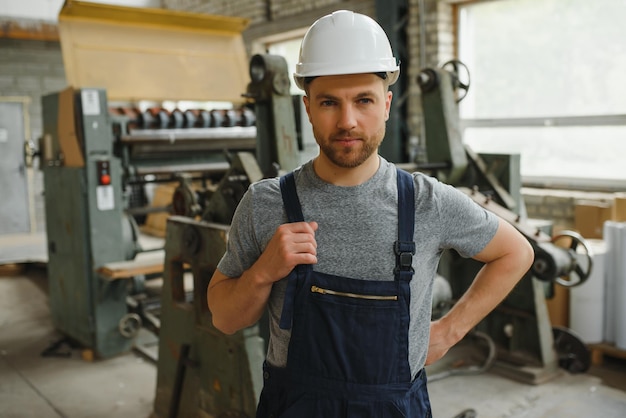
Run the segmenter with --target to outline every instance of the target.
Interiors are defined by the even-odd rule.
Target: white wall
[[[56,22],[58,19],[58,14],[63,5],[64,0],[0,0],[0,18],[9,19],[14,18],[21,19],[25,18],[30,19],[50,21]],[[161,0],[91,0],[89,2],[119,5],[133,7],[142,7],[161,8]]]

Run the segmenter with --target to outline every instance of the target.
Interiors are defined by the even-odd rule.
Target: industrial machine
[[[132,342],[118,331],[119,322],[126,313],[127,284],[123,282],[106,282],[98,279],[97,268],[107,262],[132,259],[138,250],[133,223],[129,217],[125,216],[121,184],[121,166],[112,153],[112,139],[105,98],[102,91],[90,90],[79,91],[77,95],[71,90],[60,94],[49,95],[43,98],[45,133],[66,130],[68,140],[70,135],[83,138],[85,160],[75,141],[72,154],[69,149],[61,155],[61,141],[58,135],[47,134],[42,145],[45,150],[42,163],[44,178],[48,248],[49,303],[53,320],[57,328],[77,342],[93,350],[97,356],[108,357],[129,349]],[[78,110],[82,132],[74,134],[75,122],[72,114],[65,121],[58,117],[59,108]]]
[[[248,122],[254,113],[248,109],[218,112],[236,120],[209,127],[181,126],[171,127],[175,113],[169,114],[161,108],[153,120],[152,112],[119,114],[119,109],[109,109],[105,90],[99,89],[69,89],[43,98],[45,136],[42,144],[49,261],[50,303],[53,319],[60,330],[86,348],[92,349],[97,357],[109,357],[131,348],[138,319],[127,310],[128,295],[141,290],[140,283],[121,279],[131,278],[143,280],[145,275],[131,274],[121,276],[109,273],[131,266],[111,264],[133,260],[144,252],[139,239],[139,232],[135,216],[151,211],[141,199],[145,184],[155,182],[179,182],[189,188],[192,181],[215,186],[229,168],[231,157],[223,151],[254,153],[256,146],[256,127]],[[157,253],[155,261],[157,269],[145,271],[159,274],[162,270],[162,254]],[[183,210],[185,205],[175,204],[172,211]],[[238,198],[241,194],[231,194],[231,203]],[[154,122],[159,116],[161,121],[158,129]],[[67,115],[68,108],[76,113]]]
[[[195,416],[197,411],[254,411],[262,383],[261,368],[268,333],[263,323],[228,338],[212,328],[206,301],[206,286],[223,252],[230,222],[238,202],[251,182],[295,168],[300,162],[292,96],[284,58],[261,54],[251,59],[250,83],[238,95],[245,93],[245,104],[230,109],[171,111],[162,108],[110,105],[107,88],[71,88],[43,97],[45,135],[41,145],[45,186],[49,261],[50,308],[55,325],[66,338],[97,358],[110,357],[132,349],[139,326],[147,327],[158,336],[158,374],[154,413],[160,416]],[[152,211],[137,195],[148,185],[162,182],[178,182],[171,204],[164,248],[152,251],[142,248],[136,218]],[[162,278],[157,309],[146,312],[145,281]]]
[[[299,162],[291,97],[266,102],[283,106],[277,110],[268,107],[260,96],[257,109],[269,117],[283,111],[290,112],[285,124],[256,122],[251,109],[188,112],[184,115],[151,109],[142,113],[134,109],[109,108],[105,91],[101,89],[68,90],[43,97],[45,131],[58,134],[46,134],[42,146],[46,204],[51,310],[57,328],[84,347],[92,350],[97,357],[109,357],[129,349],[145,312],[130,312],[127,305],[137,306],[138,302],[129,302],[129,297],[143,289],[141,282],[147,274],[160,275],[163,270],[163,254],[158,252],[152,259],[152,266],[134,261],[145,252],[139,240],[139,231],[134,216],[152,211],[135,196],[148,183],[178,181],[179,185],[174,194],[170,212],[190,218],[229,224],[237,204],[250,183],[277,172],[277,168],[292,169]],[[281,153],[276,152],[273,127],[278,127],[280,134]],[[261,160],[254,157],[258,146],[263,148]],[[77,113],[66,115],[67,108]],[[264,173],[257,161],[263,161]],[[275,58],[267,56],[268,63]],[[151,316],[146,318],[154,324]]]
[[[89,357],[107,358],[132,349],[141,324],[158,335],[160,327],[160,294],[146,294],[146,282],[163,277],[165,255],[162,244],[144,246],[139,229],[142,218],[157,210],[197,219],[228,224],[237,204],[250,182],[299,165],[298,147],[288,78],[272,78],[272,74],[286,74],[286,63],[271,56],[258,57],[257,71],[249,75],[245,70],[245,52],[241,32],[248,22],[244,19],[113,6],[67,0],[61,11],[58,22],[69,88],[42,98],[44,134],[39,147],[44,178],[50,309],[55,326],[70,345],[80,347]],[[162,183],[178,184],[171,203],[158,208],[148,206],[147,189]],[[243,97],[250,76],[261,82],[271,81],[274,101],[253,88]],[[157,104],[169,100],[212,103],[213,107],[166,108]],[[291,111],[291,117],[273,120],[274,114]],[[228,74],[228,83],[218,81]],[[57,342],[45,354],[51,354]],[[181,67],[180,60],[190,61]],[[115,69],[106,68],[115,62]]]
[[[283,57],[269,55],[254,55],[250,62],[251,81],[247,87],[246,96],[254,100],[259,144],[257,156],[262,163],[257,166],[255,159],[246,154],[238,155],[211,198],[207,200],[201,218],[197,220],[186,217],[174,216],[168,219],[165,252],[164,283],[162,297],[157,386],[154,407],[155,416],[196,416],[201,410],[214,416],[233,417],[253,416],[263,383],[262,370],[268,335],[267,319],[263,318],[259,323],[231,336],[226,336],[213,327],[205,293],[210,279],[225,250],[228,231],[236,205],[251,182],[268,176],[280,161],[290,162],[298,148],[293,103],[290,95],[287,65]],[[184,299],[185,265],[188,265],[193,278],[193,302]],[[263,158],[273,149],[280,150],[274,159]],[[295,168],[278,164],[280,169]],[[265,167],[267,171],[263,173],[261,167]]]
[[[535,260],[531,269],[504,301],[477,326],[477,331],[491,339],[495,350],[492,370],[521,381],[536,384],[549,380],[560,372],[560,366],[572,371],[585,371],[590,365],[589,354],[575,336],[560,328],[552,329],[544,299],[551,294],[550,288],[556,284],[569,287],[581,284],[589,277],[592,265],[590,248],[579,233],[564,231],[552,238],[552,230],[544,230],[531,224],[526,215],[520,191],[519,155],[478,155],[462,142],[457,103],[466,95],[469,88],[469,72],[463,63],[453,60],[438,68],[427,68],[420,73],[417,80],[421,88],[428,162],[423,167],[437,177],[461,189],[480,205],[502,217],[514,226],[529,240],[535,251]],[[480,263],[462,258],[451,251],[444,255],[440,264],[440,274],[448,280],[451,288],[451,304],[462,295],[480,267]]]

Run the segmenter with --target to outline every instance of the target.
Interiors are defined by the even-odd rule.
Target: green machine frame
[[[96,89],[68,90],[42,97],[45,155],[41,165],[44,174],[46,226],[48,241],[48,268],[50,309],[55,326],[70,339],[84,347],[93,350],[96,357],[109,357],[130,349],[133,340],[122,335],[119,329],[120,319],[127,314],[126,300],[127,292],[127,281],[108,281],[100,279],[97,272],[98,268],[109,262],[128,259],[134,255],[134,248],[125,248],[125,238],[132,234],[131,225],[125,218],[123,210],[121,183],[116,181],[121,175],[119,161],[112,156],[112,141],[105,91]]]
[[[253,416],[263,383],[262,366],[265,355],[265,341],[261,336],[259,323],[232,335],[224,335],[212,325],[212,317],[208,309],[206,291],[211,277],[225,250],[229,226],[199,221],[184,217],[173,216],[168,219],[165,253],[164,278],[161,302],[162,323],[160,333],[157,385],[154,406],[154,416],[181,417],[200,416],[201,412],[214,413],[220,417],[238,417]],[[186,275],[192,275],[193,291],[188,290],[189,280],[185,280]]]

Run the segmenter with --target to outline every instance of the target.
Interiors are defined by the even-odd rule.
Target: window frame
[[[615,126],[626,127],[626,114],[612,114],[561,116],[518,117],[506,118],[474,118],[460,117],[460,127],[463,138],[466,128],[521,128],[546,127],[602,127]],[[623,191],[626,187],[626,177],[622,179],[597,179],[566,177],[550,177],[527,175],[522,175],[523,185],[536,187],[598,191]],[[454,50],[455,56],[459,57],[460,53],[461,11],[463,7],[469,7],[481,3],[499,1],[503,0],[442,0],[453,6],[452,10],[454,23]]]

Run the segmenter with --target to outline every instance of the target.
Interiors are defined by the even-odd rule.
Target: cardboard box
[[[166,223],[171,213],[163,211],[165,212],[159,212],[149,213],[146,218],[145,224],[140,228],[142,232],[148,235],[164,238],[166,233]],[[155,189],[153,198],[151,204],[152,207],[164,207],[172,203],[172,198],[177,186],[177,183],[167,183],[158,185]]]
[[[575,228],[584,238],[602,239],[604,222],[613,218],[613,206],[611,203],[598,201],[579,201],[575,207]]]
[[[58,114],[58,133],[57,131],[59,145],[64,157],[64,165],[70,167],[83,167],[85,164],[82,148],[82,144],[76,128],[76,120],[74,111],[75,107],[75,90],[69,87],[59,93]]]
[[[616,193],[614,198],[613,205],[612,216],[612,220],[618,222],[626,222],[626,193]]]
[[[556,284],[554,286],[554,293],[553,297],[546,299],[546,304],[551,325],[554,326],[569,327],[570,317],[569,319],[570,302],[570,289]]]

